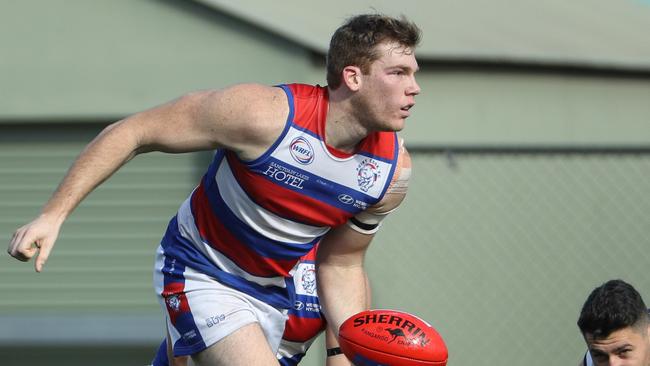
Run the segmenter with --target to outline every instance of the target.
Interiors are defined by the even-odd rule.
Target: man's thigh
[[[187,268],[182,274],[172,277],[159,278],[159,299],[167,317],[169,337],[175,356],[179,356],[196,354],[233,335],[235,340],[242,337],[235,335],[241,329],[253,325],[261,334],[261,340],[272,353],[278,348],[284,329],[287,316],[286,311],[277,309],[250,296],[223,285],[204,275]],[[258,342],[257,338],[252,338],[251,342]],[[258,332],[249,334],[254,337]],[[255,349],[250,347],[248,353]]]
[[[261,328],[258,323],[251,323],[241,328],[202,351],[192,356],[193,361],[199,366],[276,366],[279,364],[276,357],[273,353]]]

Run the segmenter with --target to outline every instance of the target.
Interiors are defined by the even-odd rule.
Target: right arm
[[[51,251],[63,222],[86,196],[132,158],[141,153],[156,151],[177,153],[224,148],[232,150],[245,160],[251,160],[262,154],[281,132],[288,113],[286,98],[282,89],[255,85],[241,85],[222,90],[195,92],[149,110],[132,115],[107,127],[85,148],[72,165],[56,190],[44,206],[39,216],[15,232],[7,252],[18,260],[27,261],[39,252],[35,262],[35,270],[40,272]]]

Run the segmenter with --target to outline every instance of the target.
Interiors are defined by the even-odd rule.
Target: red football
[[[434,328],[423,320],[411,314],[394,310],[368,310],[359,313],[346,320],[339,329],[339,343],[342,351],[356,366],[445,366],[448,358],[448,351],[443,339]]]

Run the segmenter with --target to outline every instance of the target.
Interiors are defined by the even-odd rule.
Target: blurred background
[[[14,230],[35,217],[77,154],[108,123],[197,89],[218,88],[241,82],[277,83],[297,82],[325,84],[324,58],[331,33],[349,16],[368,11],[407,16],[423,29],[423,42],[417,53],[421,69],[418,75],[422,93],[402,135],[413,157],[414,171],[409,196],[398,212],[392,214],[370,249],[367,260],[376,308],[394,308],[418,314],[438,329],[448,344],[451,366],[486,365],[576,365],[586,349],[575,323],[583,301],[594,287],[611,278],[625,278],[650,301],[650,41],[650,0],[508,1],[344,1],[96,0],[0,1],[0,235],[7,245]],[[87,198],[66,223],[44,273],[0,253],[0,365],[146,365],[163,336],[163,318],[152,287],[153,254],[169,219],[202,175],[211,153],[178,155],[150,154],[137,157]],[[324,365],[323,345],[315,344],[303,365]]]

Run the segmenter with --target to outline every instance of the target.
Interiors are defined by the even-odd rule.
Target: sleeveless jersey
[[[309,252],[331,228],[343,224],[351,217],[380,201],[388,188],[396,168],[399,146],[395,132],[374,132],[361,141],[356,152],[348,155],[325,144],[325,124],[328,108],[327,88],[302,84],[280,85],[286,93],[289,105],[289,115],[281,135],[263,155],[252,161],[241,161],[231,150],[218,150],[204,177],[171,221],[161,243],[166,259],[162,272],[181,275],[185,265],[206,274],[225,284],[278,308],[291,309],[295,301],[294,281],[289,280],[300,268],[295,268],[300,258]]]

